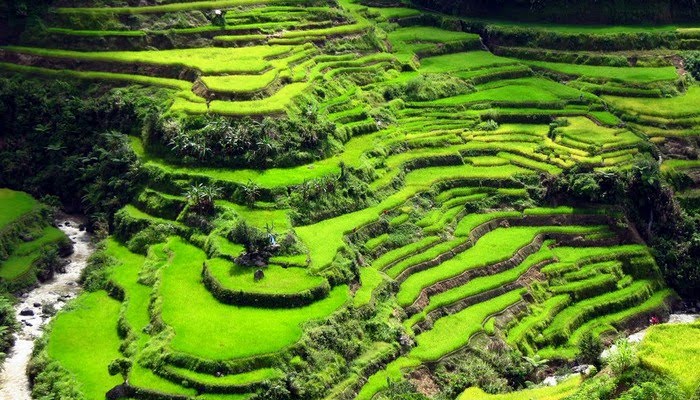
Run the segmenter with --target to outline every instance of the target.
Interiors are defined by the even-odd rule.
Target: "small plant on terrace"
[[[615,347],[607,357],[605,361],[610,367],[614,374],[618,376],[640,363],[637,354],[637,349],[636,345],[631,343],[625,338],[620,338],[615,343]]]
[[[244,199],[247,206],[251,208],[255,208],[255,202],[259,199],[260,195],[260,186],[252,180],[248,180],[247,184],[243,185],[242,188]]]
[[[215,200],[220,197],[221,191],[218,187],[205,185],[201,184],[191,186],[186,192],[185,196],[193,210],[198,213],[203,214],[209,214],[213,213]]]

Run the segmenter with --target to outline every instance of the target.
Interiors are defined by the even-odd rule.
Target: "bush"
[[[614,379],[608,375],[600,374],[599,375],[584,382],[577,393],[566,398],[568,400],[605,400],[610,399],[617,387],[617,385]]]
[[[250,225],[246,221],[241,220],[232,228],[228,235],[228,238],[235,243],[238,243],[243,245],[247,253],[252,253],[261,250],[270,244],[270,240],[268,234],[260,229]]]
[[[63,265],[59,253],[57,245],[49,245],[41,248],[37,259],[33,263],[33,264],[37,278],[40,282],[44,282],[50,280],[56,272],[62,272]]]
[[[474,91],[473,87],[463,80],[452,75],[440,74],[432,74],[428,75],[421,75],[408,81],[404,89],[405,99],[411,101],[430,101],[442,98],[454,96]]]
[[[626,371],[636,366],[639,362],[636,345],[632,344],[625,338],[620,338],[615,343],[615,349],[611,350],[610,354],[606,357],[605,361],[610,367],[613,372],[618,376],[622,374]]]
[[[79,282],[86,291],[96,291],[105,288],[109,279],[109,274],[108,267],[113,265],[114,261],[104,250],[103,244],[90,257],[85,268],[81,273]]]
[[[10,300],[4,297],[0,297],[0,353],[6,354],[13,345],[15,341],[14,333],[20,328],[16,318],[14,309]],[[4,359],[4,355],[0,358],[0,362]]]
[[[586,332],[581,338],[578,344],[578,351],[577,360],[582,363],[595,365],[596,367],[600,367],[600,355],[603,349],[602,343],[598,337],[593,335],[591,332]]]
[[[171,235],[175,234],[175,230],[173,226],[169,224],[156,224],[147,226],[145,229],[139,231],[130,238],[127,243],[127,246],[130,251],[140,254],[145,254],[149,246],[163,242]]]
[[[684,60],[685,68],[696,80],[700,80],[700,51],[693,51],[695,52],[690,52],[685,55]]]

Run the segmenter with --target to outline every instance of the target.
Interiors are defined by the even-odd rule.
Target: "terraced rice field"
[[[63,233],[52,225],[54,221],[50,221],[48,210],[28,194],[7,189],[0,189],[0,207],[3,211],[0,217],[0,278],[19,286],[33,284],[36,280],[33,267],[35,262],[41,256],[44,249],[53,248],[59,244],[66,245],[67,239]]]
[[[698,133],[700,88],[682,86],[683,79],[669,61],[656,66],[632,65],[616,52],[588,54],[598,49],[571,50],[557,61],[533,44],[504,40],[501,46],[486,48],[479,29],[466,32],[414,17],[420,12],[409,8],[376,8],[345,0],[336,2],[253,0],[175,1],[145,6],[91,7],[88,1],[51,10],[43,39],[0,49],[0,69],[41,76],[102,81],[115,85],[143,85],[169,88],[169,116],[219,115],[256,118],[298,112],[313,98],[318,115],[334,124],[340,138],[333,156],[301,165],[258,170],[184,165],[145,149],[139,136],[130,140],[150,179],[144,192],[116,215],[119,233],[106,240],[104,252],[113,260],[106,273],[120,294],[117,301],[101,291],[85,294],[56,319],[49,334],[48,355],[73,375],[85,397],[99,399],[122,380],[107,374],[107,364],[122,356],[134,362],[128,378],[135,398],[166,395],[170,398],[244,399],[273,385],[287,385],[286,377],[303,370],[309,355],[300,350],[306,334],[324,321],[364,310],[398,320],[393,338],[368,338],[343,361],[345,367],[318,384],[332,399],[351,394],[368,400],[415,370],[467,349],[476,335],[499,336],[526,356],[573,360],[579,339],[588,331],[598,335],[623,332],[631,319],[661,312],[674,294],[664,286],[648,248],[617,223],[615,210],[571,207],[537,207],[526,183],[543,175],[557,175],[575,166],[598,170],[630,168],[649,137],[658,143]],[[346,168],[370,170],[365,182],[372,195],[364,207],[298,224],[284,194],[320,179],[339,176]],[[230,232],[238,220],[268,231],[279,241],[289,236],[299,242],[288,253],[271,258],[262,278],[235,261],[245,248]],[[217,215],[205,233],[181,218],[187,187],[201,182],[227,189],[215,204]],[[534,388],[520,394],[489,395],[474,387],[459,399],[561,398],[575,391],[581,380],[575,376],[556,388]],[[207,12],[226,10],[223,23],[184,28],[133,23],[174,14]],[[15,212],[2,214],[0,230],[34,208],[29,199],[0,190],[0,201]],[[541,27],[556,34],[600,35],[635,28]],[[22,274],[11,258],[33,254],[20,245],[0,267],[2,278]],[[166,233],[161,241],[137,252],[139,233],[152,228]],[[253,184],[264,194],[245,205],[230,193]],[[664,168],[700,168],[696,161],[668,159]],[[625,65],[602,65],[594,61],[623,58]],[[650,357],[644,361],[666,370],[678,370]],[[415,345],[400,347],[394,342],[403,334]],[[78,339],[92,342],[91,349],[78,346]],[[55,239],[49,227],[42,237]],[[76,22],[90,14],[92,23]],[[648,341],[663,340],[658,331]]]

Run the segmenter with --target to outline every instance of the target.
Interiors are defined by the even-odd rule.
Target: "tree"
[[[581,338],[578,344],[578,353],[577,358],[580,363],[591,364],[599,367],[600,362],[599,358],[603,348],[603,346],[599,338],[590,332],[586,332]]]
[[[128,375],[132,366],[132,360],[125,358],[117,358],[111,362],[108,366],[108,370],[109,374],[113,376],[118,374],[122,374],[121,375],[125,383],[129,382],[128,381]]]

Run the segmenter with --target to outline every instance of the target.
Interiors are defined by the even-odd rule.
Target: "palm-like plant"
[[[214,209],[215,200],[221,196],[221,189],[214,186],[205,185],[200,183],[200,184],[191,186],[186,192],[185,196],[188,202],[195,211],[200,213],[207,214],[211,213]]]
[[[254,208],[255,203],[258,199],[260,195],[260,188],[258,184],[253,181],[249,179],[247,184],[243,185],[242,188],[246,205],[251,208]]]

